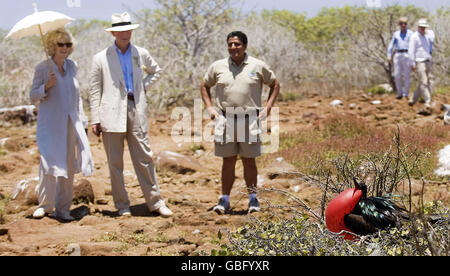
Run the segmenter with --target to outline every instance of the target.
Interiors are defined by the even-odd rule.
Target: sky
[[[123,12],[128,8],[132,10],[139,10],[145,8],[156,8],[155,0],[3,0],[2,3],[7,5],[0,10],[0,29],[10,30],[19,20],[33,12],[32,3],[37,3],[39,11],[51,10],[60,12],[77,19],[91,19],[110,20],[112,14],[116,12]],[[286,9],[295,12],[300,12],[305,13],[309,16],[314,16],[324,7],[340,7],[346,5],[355,5],[360,6],[381,4],[381,7],[396,4],[403,5],[412,4],[431,12],[443,6],[450,7],[450,0],[350,0],[244,0],[242,4],[236,6],[241,7],[243,12],[254,11],[259,11],[265,9]]]

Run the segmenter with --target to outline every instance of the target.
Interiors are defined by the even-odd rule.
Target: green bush
[[[367,93],[370,93],[374,95],[378,95],[389,94],[390,92],[383,87],[378,85],[371,87],[366,90]]]

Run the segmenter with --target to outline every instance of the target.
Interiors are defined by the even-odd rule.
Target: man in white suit
[[[428,24],[426,19],[419,19],[418,24],[418,30],[411,36],[408,54],[411,60],[412,66],[412,71],[417,71],[417,74],[419,82],[418,86],[413,95],[409,101],[409,105],[412,106],[417,102],[421,96],[425,102],[424,106],[426,110],[420,111],[425,115],[430,115],[431,101],[433,79],[432,72],[432,61],[433,45],[435,37],[434,32],[428,29],[430,27]]]
[[[169,217],[173,215],[170,209],[166,207],[164,201],[161,197],[154,164],[152,159],[153,153],[150,147],[148,133],[146,92],[154,82],[158,79],[161,69],[145,49],[135,46],[130,43],[133,30],[140,26],[132,23],[129,13],[112,14],[112,27],[107,29],[115,38],[115,44],[94,55],[90,79],[90,99],[93,133],[98,136],[102,133],[103,141],[108,161],[111,179],[112,193],[115,205],[120,216],[131,216],[130,204],[124,183],[123,170],[123,160],[124,140],[127,140],[128,145],[133,165],[148,207],[151,212],[157,212],[164,217]]]
[[[409,94],[410,85],[411,63],[408,54],[409,43],[413,32],[407,28],[407,17],[400,17],[399,22],[400,30],[396,31],[393,35],[391,42],[389,44],[387,54],[388,58],[388,62],[391,63],[394,61],[394,72],[395,82],[397,93],[397,99],[402,99],[402,97],[408,98]],[[394,47],[395,51],[394,60],[392,58]],[[401,81],[403,76],[403,82]]]

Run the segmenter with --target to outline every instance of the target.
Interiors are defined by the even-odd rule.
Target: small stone
[[[220,225],[228,223],[229,218],[226,216],[221,216],[220,218],[216,219],[215,224]]]
[[[108,199],[104,199],[100,198],[102,199],[97,199],[96,202],[96,204],[101,205],[106,205],[110,202],[109,201]]]
[[[76,243],[72,243],[67,246],[65,253],[70,256],[81,256],[81,250],[80,245]]]
[[[112,195],[112,191],[111,188],[107,188],[106,190],[105,188],[104,195],[111,196]]]
[[[0,228],[0,236],[7,235],[9,231],[8,229]]]
[[[389,116],[387,114],[383,114],[382,113],[378,114],[375,114],[375,119],[379,121],[388,119]]]
[[[337,100],[333,100],[330,104],[330,106],[334,107],[343,105],[343,102],[341,100],[335,99]]]

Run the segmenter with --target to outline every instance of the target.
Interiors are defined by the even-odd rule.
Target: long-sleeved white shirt
[[[405,33],[402,33],[401,30],[396,31],[393,35],[388,47],[387,56],[390,57],[392,56],[392,52],[395,46],[396,51],[401,50],[408,50],[410,41],[410,39],[413,33],[411,30],[407,29]]]
[[[425,35],[421,35],[417,30],[411,37],[408,52],[410,58],[416,65],[416,62],[422,62],[427,60],[431,61],[432,55],[434,38],[435,38],[433,30],[426,30]]]

